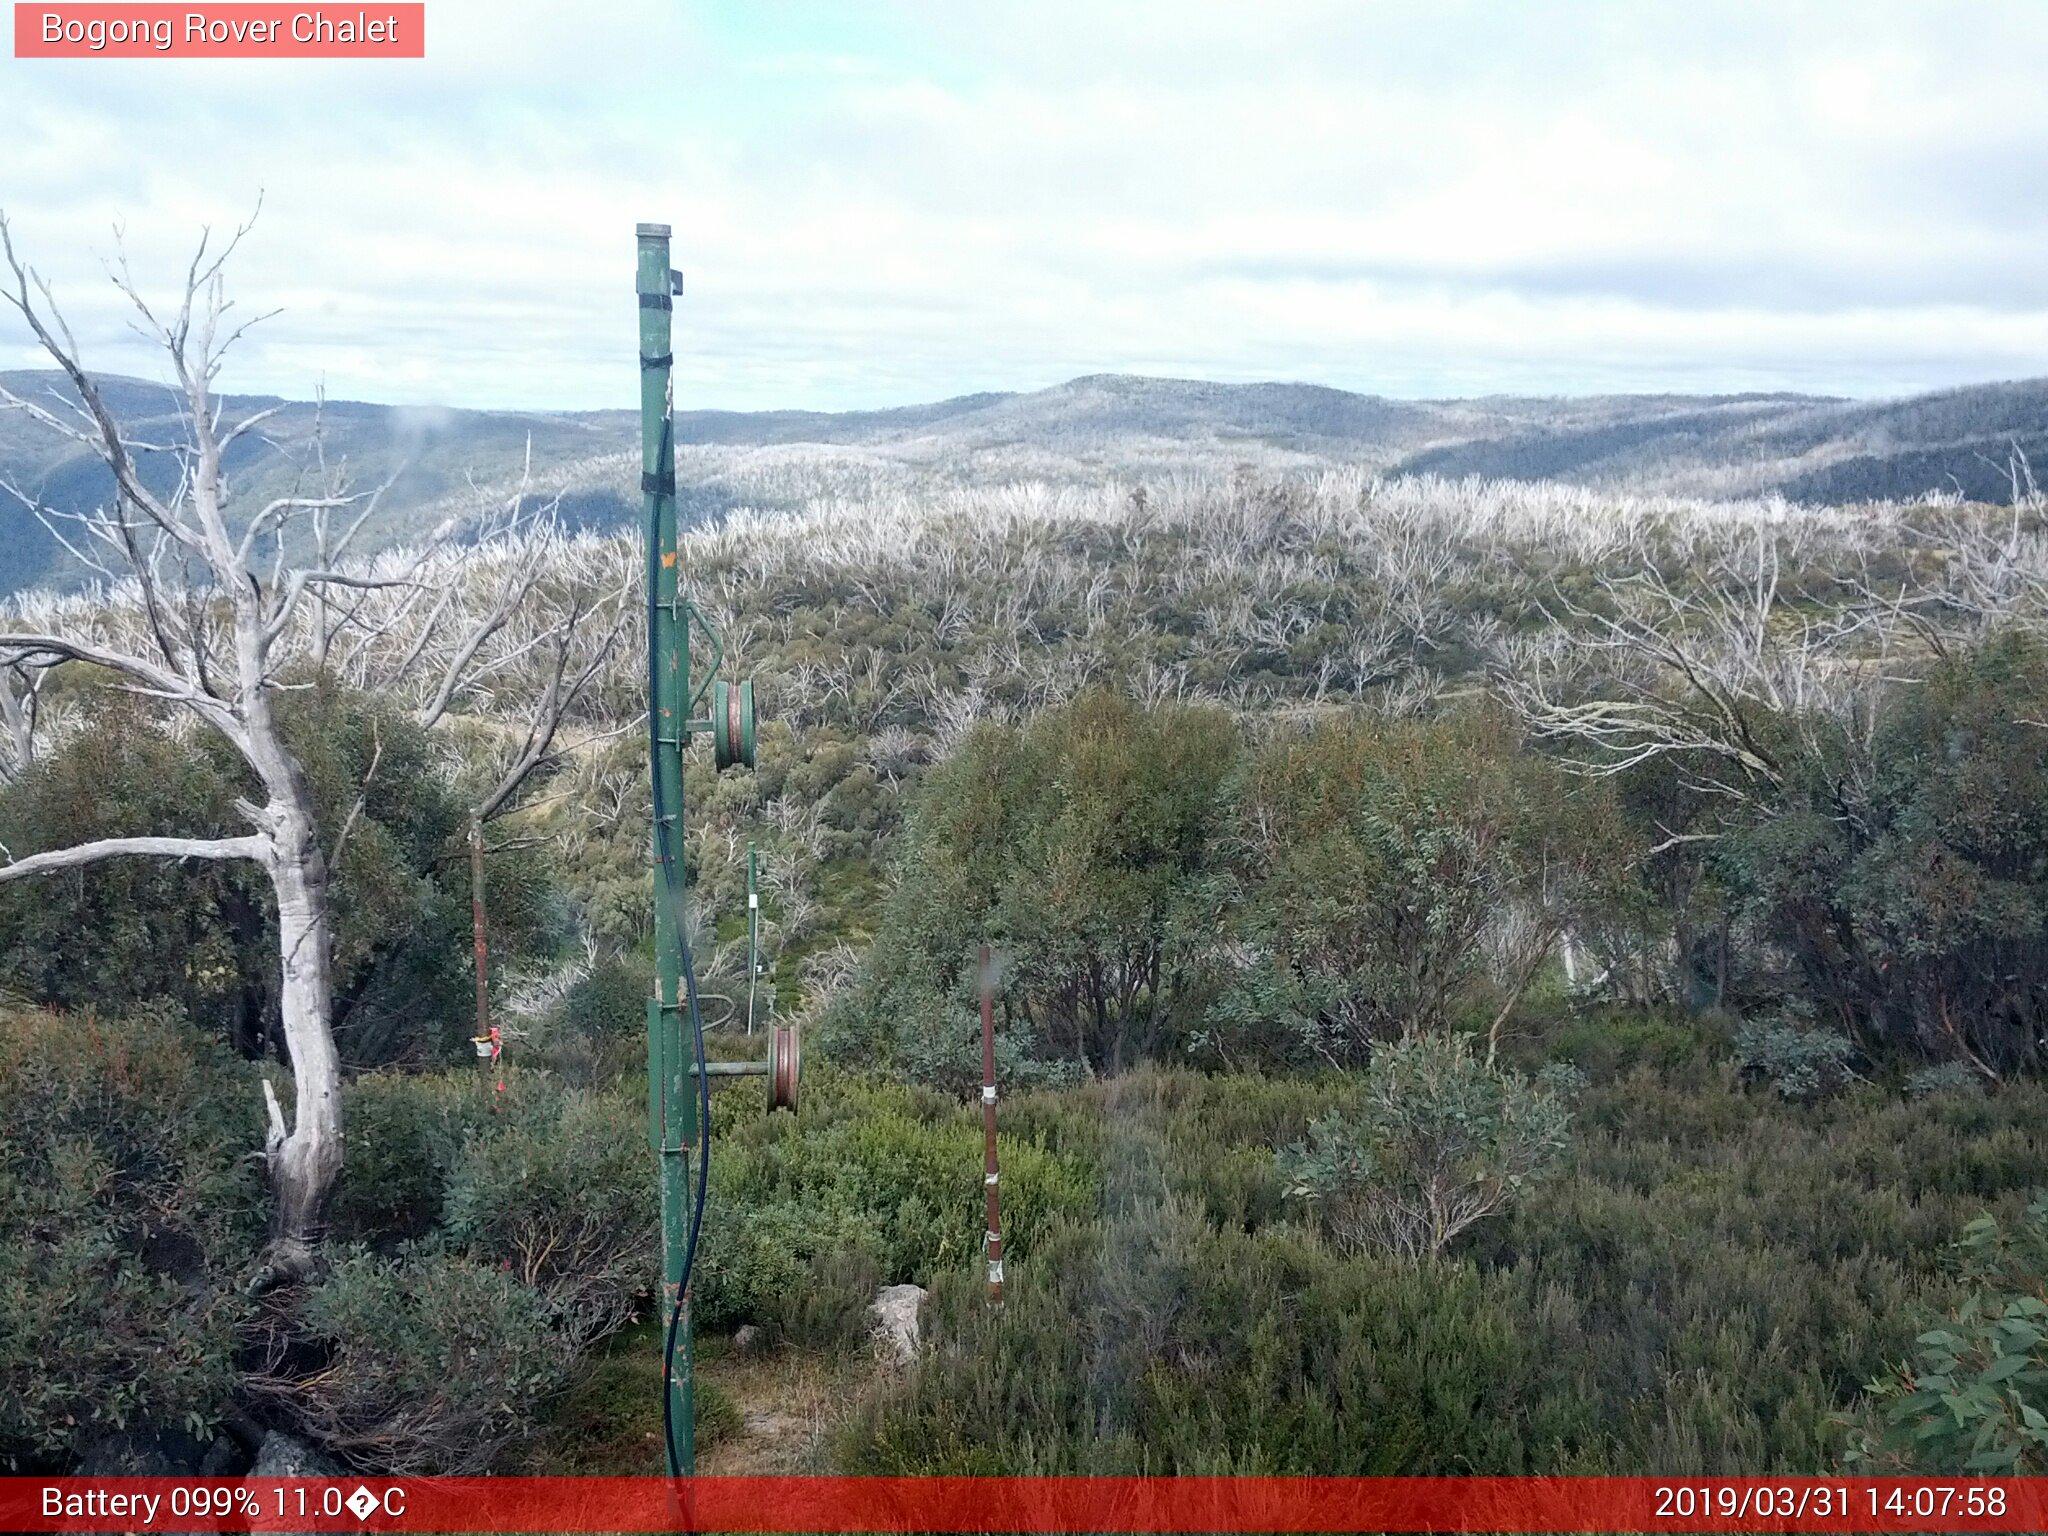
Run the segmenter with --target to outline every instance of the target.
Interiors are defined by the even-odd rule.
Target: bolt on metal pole
[[[649,1005],[650,1138],[659,1157],[664,1269],[663,1315],[678,1303],[690,1216],[690,1162],[698,1144],[697,1102],[691,1079],[681,952],[685,870],[682,754],[688,740],[689,631],[681,596],[675,491],[672,386],[672,293],[669,225],[640,224],[636,231],[642,449],[643,528],[648,552],[651,744],[655,815],[652,852],[655,869],[655,994]],[[669,1407],[676,1429],[677,1473],[694,1473],[692,1330],[688,1295],[682,1295]]]
[[[1003,1286],[1003,1271],[999,1195],[999,1170],[997,1142],[995,1064],[993,1032],[993,964],[990,945],[982,944],[979,959],[980,1010],[982,1031],[983,1077],[982,1098],[984,1111],[987,1287],[990,1301],[1001,1302]]]

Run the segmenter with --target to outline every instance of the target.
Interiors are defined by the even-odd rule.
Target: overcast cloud
[[[230,226],[264,194],[264,211],[232,273],[246,309],[283,308],[235,357],[229,383],[242,390],[475,406],[621,407],[633,401],[632,224],[670,221],[689,291],[678,311],[679,387],[692,405],[845,408],[1041,386],[1093,371],[1304,380],[1398,396],[1772,388],[1874,396],[2048,371],[2048,12],[2042,4],[1288,3],[774,4],[429,4],[425,62],[0,60],[0,201],[100,367],[156,373],[113,306],[102,269],[118,221],[144,283],[172,278],[202,223]],[[0,367],[34,362],[18,328],[0,321]]]

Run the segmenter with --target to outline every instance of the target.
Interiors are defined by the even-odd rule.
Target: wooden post
[[[987,1284],[989,1301],[1000,1303],[1004,1289],[999,1198],[999,1168],[997,1142],[995,1064],[993,1030],[993,963],[989,944],[982,944],[979,958],[980,1008],[982,1032],[983,1076],[982,1099],[984,1112]]]

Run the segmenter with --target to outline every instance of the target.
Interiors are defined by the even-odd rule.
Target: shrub
[[[1833,1465],[1841,1449],[1827,1422],[1882,1368],[1918,1315],[1951,1310],[1961,1298],[1945,1260],[1954,1230],[1988,1205],[2007,1213],[2019,1192],[2048,1181],[2048,1151],[2032,1126],[2048,1102],[2038,1084],[1910,1102],[1897,1095],[1853,1092],[1802,1104],[1744,1090],[1730,1073],[1637,1071],[1589,1090],[1576,1106],[1574,1143],[1566,1167],[1538,1185],[1502,1220],[1476,1227],[1468,1240],[1475,1259],[1525,1277],[1529,1326],[1540,1330],[1559,1366],[1555,1390],[1580,1395],[1608,1448],[1591,1452],[1590,1467],[1611,1473],[1810,1472]]]
[[[935,1276],[925,1316],[936,1348],[908,1374],[878,1387],[853,1415],[838,1449],[849,1472],[1405,1471],[1502,1475],[1797,1474],[1833,1466],[1841,1448],[1829,1421],[1883,1365],[1909,1317],[1952,1313],[1962,1294],[1942,1263],[1953,1230],[1988,1205],[2006,1219],[2018,1192],[2048,1182],[2048,1150],[2036,1132],[2048,1091],[2029,1083],[1911,1103],[1894,1094],[1842,1094],[1807,1106],[1745,1091],[1717,1061],[1681,1053],[1667,1067],[1641,1062],[1580,1090],[1571,1144],[1555,1170],[1437,1260],[1339,1254],[1287,1218],[1275,1156],[1334,1107],[1356,1104],[1357,1080],[1341,1074],[1290,1080],[1156,1071],[1005,1099],[1005,1126],[1100,1173],[1096,1206],[1060,1220],[1011,1266],[1003,1307],[988,1308],[974,1263]],[[1662,1023],[1645,1037],[1660,1048],[1678,1028]]]
[[[568,990],[546,1023],[540,1050],[550,1067],[567,1079],[598,1087],[645,1069],[646,1007],[653,992],[652,965],[639,954],[605,953]]]
[[[1867,741],[1826,720],[1794,733],[1786,722],[1784,787],[1766,809],[1717,843],[1714,861],[1759,948],[1784,958],[1784,984],[1820,1017],[1870,1042],[1923,1058],[1967,1060],[2001,1074],[2040,1064],[2048,1017],[2048,733],[2027,723],[2048,711],[2048,654],[2037,640],[2010,633],[1939,659],[1917,685],[1885,694]]]
[[[1090,693],[1015,730],[985,724],[928,780],[911,813],[882,920],[861,984],[836,1013],[827,1039],[842,1059],[896,1060],[924,1081],[962,1090],[979,1079],[976,950],[990,941],[1005,955],[999,1002],[1006,1080],[1017,1081],[1030,1067],[1113,1073],[1182,1047],[1217,989],[1217,923],[1225,894],[1223,831],[1240,746],[1235,726],[1220,709],[1174,708],[1144,711],[1112,693]]]
[[[1568,927],[1613,904],[1631,861],[1621,822],[1598,787],[1574,782],[1546,759],[1527,752],[1491,713],[1470,713],[1440,720],[1345,720],[1267,747],[1252,765],[1241,816],[1246,863],[1260,872],[1249,895],[1243,930],[1274,963],[1268,984],[1294,992],[1290,1008],[1319,1055],[1340,1060],[1392,1035],[1443,1028],[1489,974],[1489,937],[1500,954],[1492,970],[1512,1005]]]
[[[700,1452],[741,1434],[745,1427],[744,1415],[730,1393],[713,1381],[698,1373],[692,1380],[692,1399],[695,1445]]]
[[[2048,1330],[2048,1303],[2040,1296],[2042,1277],[2048,1274],[2048,1197],[2037,1198],[2017,1221],[2005,1225],[1987,1214],[1966,1226],[1959,1248],[1962,1280],[1972,1289],[1958,1308],[1915,1337],[1910,1366],[1900,1366],[1870,1384],[1860,1419],[1851,1419],[1850,1459],[1859,1466],[1891,1472],[2039,1475],[2048,1470]]]
[[[528,1476],[649,1475],[664,1464],[661,1441],[663,1397],[662,1358],[667,1314],[650,1308],[636,1326],[625,1329],[579,1359],[564,1390],[545,1407],[543,1434],[501,1460],[500,1470]],[[700,1335],[692,1387],[698,1452],[743,1432],[745,1416],[731,1394],[704,1367],[712,1351]]]
[[[1848,1038],[1823,1028],[1805,1027],[1783,1017],[1771,1020],[1745,1022],[1736,1032],[1735,1046],[1744,1070],[1770,1083],[1786,1099],[1808,1102],[1839,1090],[1856,1076],[1850,1064],[1855,1050]]]
[[[1941,1093],[1983,1094],[1984,1078],[1965,1063],[1952,1061],[1940,1063],[1919,1069],[1908,1075],[1903,1086],[1908,1098],[1922,1098]]]
[[[945,1276],[924,1311],[933,1346],[900,1382],[886,1384],[853,1414],[837,1446],[843,1470],[862,1475],[1089,1474],[1450,1474],[1526,1466],[1519,1430],[1537,1347],[1514,1327],[1501,1287],[1471,1268],[1340,1259],[1296,1231],[1218,1232],[1187,1202],[1168,1196],[1092,1229],[1060,1229],[1032,1260],[1013,1266],[1001,1308],[988,1306],[977,1274]]]
[[[252,1395],[353,1463],[393,1471],[458,1473],[499,1467],[531,1433],[548,1399],[586,1349],[633,1318],[659,1277],[655,1185],[639,1098],[564,1088],[546,1074],[507,1068],[505,1096],[472,1068],[436,1073],[362,1076],[348,1085],[349,1160],[334,1205],[334,1239],[343,1256],[294,1313],[278,1313],[261,1335],[263,1361],[249,1382]]]
[[[362,808],[332,868],[333,1022],[338,1048],[352,1066],[444,1059],[460,1051],[471,1024],[470,902],[463,802],[443,775],[428,733],[388,702],[326,685],[280,694],[281,719],[311,787],[321,827],[334,838],[360,797]],[[122,998],[165,999],[251,1057],[283,1050],[276,1023],[277,953],[271,892],[253,864],[124,858],[0,888],[0,967],[48,1004],[86,1008]],[[234,803],[246,790],[242,767],[218,741],[188,742],[132,701],[116,699],[95,707],[92,729],[77,732],[0,793],[0,842],[17,856],[108,836],[166,832],[209,837],[247,832]],[[555,916],[543,866],[528,852],[493,856],[489,876],[493,950],[502,960],[546,945]]]
[[[1733,1044],[1727,1016],[1714,1014],[1689,1017],[1607,1006],[1570,1017],[1549,1039],[1548,1049],[1556,1059],[1569,1061],[1596,1080],[1607,1081],[1646,1066],[1661,1075],[1680,1073],[1711,1075],[1717,1068],[1724,1068]]]
[[[1555,1167],[1569,1142],[1570,1110],[1558,1088],[1485,1066],[1462,1036],[1421,1036],[1384,1045],[1373,1053],[1360,1103],[1316,1121],[1305,1141],[1281,1156],[1291,1195],[1316,1206],[1328,1231],[1345,1250],[1415,1257],[1439,1254],[1461,1231],[1506,1207],[1526,1186]]]
[[[467,800],[447,774],[434,738],[401,710],[349,690],[325,685],[292,694],[284,725],[311,785],[322,827],[336,834],[360,799],[363,809],[333,869],[334,1025],[338,1046],[352,1065],[444,1061],[464,1055],[473,1026],[474,984]],[[528,850],[491,853],[486,874],[492,960],[499,965],[552,944],[560,918],[544,865]]]
[[[612,1331],[629,1316],[655,1276],[658,1245],[655,1174],[647,1147],[644,1102],[637,1096],[566,1088],[546,1074],[507,1069],[505,1095],[474,1069],[424,1074],[377,1074],[356,1078],[345,1090],[350,1155],[334,1204],[333,1235],[391,1252],[422,1239],[508,1271],[542,1293],[555,1319],[579,1345]]]
[[[654,969],[650,951],[600,953],[594,956],[552,1004],[536,1011],[542,1027],[538,1044],[544,1050],[562,1040],[583,1038],[601,1051],[626,1046],[637,1053],[636,1066],[645,1069],[647,1007],[655,992]],[[717,1012],[706,1002],[707,1025]]]
[[[694,1289],[698,1319],[708,1329],[753,1322],[817,1341],[862,1335],[866,1321],[852,1312],[872,1300],[874,1284],[922,1282],[979,1256],[984,1229],[980,1113],[929,1091],[821,1071],[807,1081],[802,1117],[765,1116],[753,1098],[717,1097],[719,1123],[712,1142],[711,1195],[717,1219],[707,1221]],[[1099,1195],[1084,1158],[1006,1131],[1001,1141],[1006,1249],[1027,1254],[1057,1220],[1094,1211]]]
[[[656,1173],[647,1147],[644,1103],[616,1094],[550,1090],[543,1079],[529,1077],[518,1085],[506,1110],[464,1145],[448,1175],[443,1236],[479,1263],[494,1264],[537,1292],[549,1321],[577,1347],[614,1331],[633,1314],[659,1267]]]
[[[1219,710],[1182,706],[1143,710],[1112,694],[1093,693],[1015,729],[984,727],[923,783],[911,811],[884,917],[860,984],[832,1013],[828,1039],[842,1059],[889,1059],[924,1081],[965,1090],[977,1068],[974,952],[987,939],[1001,951],[998,1046],[1010,1081],[1117,1073],[1144,1059],[1281,1067],[1347,1059],[1383,1036],[1438,1027],[1483,1001],[1500,1029],[1569,927],[1603,913],[1626,894],[1629,841],[1603,789],[1569,779],[1485,712],[1430,722],[1339,719],[1247,755],[1237,725]]]
[[[391,1259],[359,1251],[341,1258],[305,1298],[301,1323],[320,1357],[317,1370],[290,1369],[275,1359],[249,1383],[258,1398],[329,1449],[359,1467],[401,1474],[474,1475],[489,1471],[538,1428],[544,1405],[567,1381],[574,1348],[569,1335],[557,1326],[543,1296],[500,1267],[422,1248]]]
[[[858,1245],[813,1255],[801,1285],[773,1299],[768,1323],[778,1338],[812,1349],[845,1350],[864,1341],[872,1329],[871,1306],[882,1283],[882,1265],[870,1249]]]
[[[344,1122],[347,1128],[347,1158],[330,1210],[331,1231],[337,1239],[360,1241],[384,1248],[427,1236],[442,1220],[449,1178],[461,1155],[465,1139],[491,1123],[490,1087],[474,1069],[438,1073],[372,1073],[351,1078],[344,1086]]]
[[[38,1001],[66,1008],[124,1007],[145,999],[164,1001],[243,1044],[262,1038],[265,962],[276,958],[263,948],[263,893],[250,868],[218,861],[173,861],[121,859],[0,886],[0,974]],[[233,787],[192,744],[168,732],[136,701],[110,690],[93,698],[93,726],[70,737],[0,792],[0,842],[18,858],[42,849],[108,837],[177,831],[199,837],[245,832],[233,809]]]
[[[262,1183],[246,1154],[258,1112],[255,1073],[159,1013],[115,1023],[91,1017],[0,1011],[0,1462],[15,1468],[60,1468],[88,1434],[143,1425],[182,1429],[203,1440],[226,1410],[234,1387],[235,1330],[247,1313],[234,1281],[252,1260],[262,1237]]]

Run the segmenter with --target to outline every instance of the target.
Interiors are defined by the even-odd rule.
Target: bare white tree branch
[[[58,869],[73,868],[122,857],[140,856],[185,860],[262,860],[270,852],[265,839],[255,836],[205,839],[162,836],[143,836],[104,839],[32,855],[0,865],[0,883]]]

